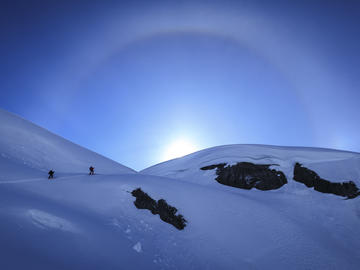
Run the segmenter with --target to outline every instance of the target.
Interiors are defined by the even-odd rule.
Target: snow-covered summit
[[[239,144],[234,145],[227,145],[209,148],[175,159],[152,166],[141,171],[142,174],[146,174],[174,178],[204,184],[215,184],[214,179],[215,170],[211,171],[204,171],[199,169],[203,167],[216,164],[225,163],[231,165],[241,162],[249,162],[257,164],[273,164],[272,168],[283,171],[289,180],[293,179],[294,164],[298,162],[311,169],[316,171],[320,176],[332,181],[353,181],[360,187],[360,153],[321,148],[299,147],[290,147],[263,145]]]
[[[0,109],[0,170],[2,173],[0,176],[0,181],[26,178],[41,177],[47,174],[47,171],[51,169],[55,170],[56,174],[77,174],[86,173],[90,165],[96,166],[96,173],[112,174],[127,173],[133,173],[133,170],[116,162],[71,142],[13,114]]]

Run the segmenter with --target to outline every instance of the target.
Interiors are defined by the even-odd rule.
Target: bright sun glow
[[[178,140],[176,141],[175,141],[171,144],[169,146],[166,150],[164,154],[163,160],[168,160],[184,156],[185,155],[192,153],[198,150],[196,146],[188,141],[186,140]]]

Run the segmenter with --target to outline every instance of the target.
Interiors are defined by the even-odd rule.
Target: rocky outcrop
[[[163,199],[158,200],[157,202],[139,188],[137,188],[130,193],[136,198],[134,205],[139,209],[147,209],[151,211],[151,213],[155,215],[158,214],[163,221],[168,223],[172,225],[179,230],[183,230],[185,227],[187,222],[184,217],[180,214],[176,215],[177,211],[176,207],[171,206]]]
[[[216,168],[216,172],[217,176],[215,180],[220,183],[226,185],[239,188],[246,189],[250,189],[255,188],[261,190],[270,190],[277,189],[281,187],[288,182],[283,172],[268,168],[272,165],[267,165],[261,164],[259,165],[247,162],[241,162],[231,166],[224,163],[207,166],[200,169],[205,170],[211,170]]]
[[[334,183],[327,180],[323,179],[315,172],[302,166],[300,163],[296,163],[294,169],[294,175],[293,179],[298,182],[304,183],[307,187],[314,187],[314,190],[324,193],[329,193],[349,198],[354,198],[360,195],[359,189],[357,187],[355,183],[351,181],[347,182]]]

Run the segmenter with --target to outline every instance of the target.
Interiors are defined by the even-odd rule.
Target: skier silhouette
[[[48,179],[53,179],[54,173],[53,169],[52,171],[51,169],[48,173],[49,177],[48,175]]]
[[[89,175],[94,175],[94,167],[90,166],[89,169],[90,170]]]

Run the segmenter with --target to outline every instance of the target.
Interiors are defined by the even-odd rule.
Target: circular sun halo
[[[195,152],[197,149],[195,145],[186,140],[178,140],[176,141],[175,141],[168,146],[164,154],[163,159],[164,161],[184,156],[191,153]]]

